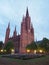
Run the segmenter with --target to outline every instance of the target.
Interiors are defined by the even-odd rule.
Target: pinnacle
[[[28,8],[27,6],[26,15],[27,16],[29,16]]]

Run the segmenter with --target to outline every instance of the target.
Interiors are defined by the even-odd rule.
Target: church
[[[10,36],[10,23],[9,23],[7,28],[6,31],[5,40],[4,45],[5,47],[8,41],[12,41],[14,46],[15,53],[26,53],[26,46],[32,42],[33,40],[34,42],[34,30],[33,26],[31,22],[31,17],[29,15],[28,9],[27,7],[26,14],[27,15],[23,16],[21,24],[21,29],[20,33],[21,31],[20,35],[17,35],[16,26],[14,32],[13,31],[13,36],[12,37],[8,37]]]

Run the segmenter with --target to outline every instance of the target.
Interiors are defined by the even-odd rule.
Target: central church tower
[[[24,15],[22,21],[21,26],[21,30],[20,43],[20,53],[26,53],[26,46],[32,42],[33,40],[34,42],[34,29],[32,25],[30,15],[29,17],[28,7],[26,11],[26,16],[24,18]]]

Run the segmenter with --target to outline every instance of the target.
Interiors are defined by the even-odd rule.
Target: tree
[[[34,50],[37,49],[37,46],[35,42],[30,43],[32,44],[27,45],[26,49]]]
[[[0,50],[3,49],[3,43],[4,42],[0,41]]]
[[[7,53],[11,53],[11,49],[14,49],[14,46],[12,41],[8,41],[6,44],[5,48],[3,48],[7,50]]]
[[[42,42],[39,44],[39,47],[43,49],[44,49],[44,51],[48,52],[49,50],[49,40],[47,38],[43,38]]]

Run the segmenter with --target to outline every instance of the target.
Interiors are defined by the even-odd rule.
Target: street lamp
[[[1,52],[3,52],[3,49],[1,49]]]
[[[27,49],[27,53],[31,52],[29,51],[31,50]]]
[[[11,54],[14,54],[15,50],[13,49],[11,49]]]
[[[38,51],[34,50],[34,54],[36,54],[36,52]]]
[[[44,50],[39,50],[40,53],[44,52],[42,51]]]

